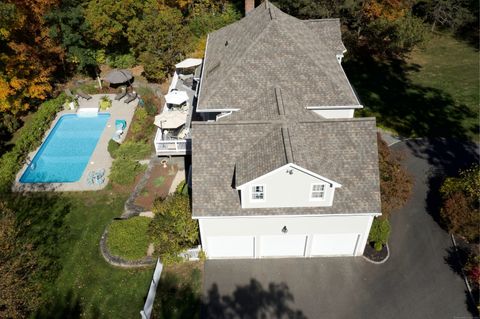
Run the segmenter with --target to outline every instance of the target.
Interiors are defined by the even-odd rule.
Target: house
[[[340,64],[345,50],[341,40],[339,19],[302,21],[284,13],[269,2],[264,2],[244,18],[209,35],[204,60],[196,111],[204,121],[192,121],[192,215],[199,223],[202,246],[208,258],[250,258],[340,256],[357,256],[363,254],[373,219],[381,213],[375,118],[353,118],[354,110],[362,108]]]

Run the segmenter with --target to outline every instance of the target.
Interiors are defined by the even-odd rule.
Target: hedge
[[[0,192],[8,192],[15,178],[16,173],[20,170],[28,154],[29,153],[37,148],[41,143],[46,130],[50,128],[52,122],[59,111],[62,110],[65,99],[64,93],[57,97],[41,104],[36,112],[32,117],[32,120],[23,127],[18,138],[15,143],[15,145],[10,151],[5,153],[0,159]]]

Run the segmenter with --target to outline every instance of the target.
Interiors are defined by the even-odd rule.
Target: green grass
[[[438,89],[450,95],[453,101],[457,105],[464,106],[471,115],[463,120],[462,125],[466,130],[478,124],[479,114],[479,77],[480,75],[478,51],[467,43],[457,40],[451,36],[447,35],[435,35],[420,49],[414,51],[410,57],[409,62],[422,66],[419,72],[410,72],[409,76],[414,83]]]
[[[381,60],[366,56],[348,59],[344,63],[346,73],[365,108],[356,112],[356,116],[376,116],[378,126],[386,128],[406,137],[455,137],[466,140],[479,140],[478,128],[479,106],[479,79],[478,52],[468,44],[455,39],[448,35],[436,35],[421,48],[412,53],[410,59],[405,60],[393,59],[385,59]]]
[[[107,191],[92,192],[41,194],[24,196],[19,199],[17,212],[34,218],[35,225],[31,226],[25,236],[30,237],[34,242],[36,237],[43,239],[40,249],[48,251],[56,248],[58,257],[45,255],[46,261],[53,262],[60,269],[54,273],[53,283],[44,285],[43,294],[50,303],[35,316],[39,318],[65,318],[69,317],[96,318],[137,318],[145,298],[154,268],[130,270],[113,267],[104,260],[99,251],[99,241],[106,226],[123,211],[123,206],[128,194],[120,194]],[[45,219],[41,215],[49,216],[55,213],[56,218],[52,220]]]
[[[152,219],[145,217],[135,217],[125,220],[117,220],[112,222],[109,227],[107,245],[110,251],[113,255],[121,257],[128,260],[137,260],[146,256],[146,254],[149,242],[149,237],[147,233],[148,227]]]
[[[153,183],[155,187],[159,187],[163,185],[165,181],[165,176],[160,176],[155,179],[154,179]]]

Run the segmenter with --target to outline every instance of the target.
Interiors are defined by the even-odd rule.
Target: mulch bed
[[[145,186],[142,190],[140,194],[135,200],[134,204],[145,208],[145,210],[149,211],[153,208],[153,203],[157,198],[161,197],[165,198],[168,194],[171,185],[176,174],[178,170],[177,165],[168,165],[165,169],[161,163],[156,163],[147,182]]]
[[[376,262],[380,262],[386,259],[388,255],[388,249],[386,245],[384,246],[383,247],[381,251],[376,251],[373,246],[369,243],[367,243],[363,255],[370,260]]]

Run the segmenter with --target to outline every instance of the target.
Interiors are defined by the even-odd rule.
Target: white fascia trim
[[[235,112],[241,110],[237,108],[218,108],[216,109],[196,109],[196,112],[202,112],[206,113],[213,112]]]
[[[328,217],[332,216],[336,217],[340,216],[349,217],[361,217],[370,216],[377,217],[383,215],[380,213],[352,213],[350,214],[347,213],[343,214],[309,214],[287,215],[283,215],[279,214],[273,215],[241,215],[219,216],[192,216],[192,218],[197,220],[202,219],[220,219],[243,218],[282,218],[286,217],[286,218],[309,217]]]
[[[200,85],[198,90],[197,101],[201,100],[200,99],[200,96],[202,91],[202,87],[205,73],[204,74],[207,55],[209,38],[209,34],[207,34],[207,38],[206,43],[205,54],[202,63],[202,71],[200,81]]]
[[[317,174],[292,163],[290,163],[282,166],[274,170],[256,178],[252,180],[241,185],[236,186],[237,191],[238,190],[242,188],[245,185],[253,183],[259,179],[260,179],[273,174],[290,167],[294,168],[304,173],[320,179],[337,188],[342,187],[342,185],[334,181]]]
[[[340,109],[359,109],[363,108],[363,105],[343,105],[341,106],[306,106],[305,109],[312,110],[323,110]]]

